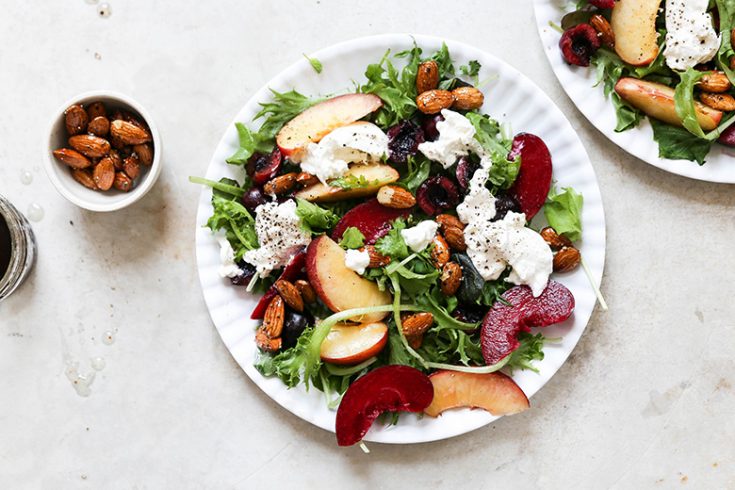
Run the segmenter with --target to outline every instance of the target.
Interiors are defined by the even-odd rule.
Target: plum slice
[[[392,226],[392,222],[398,218],[407,216],[411,213],[409,209],[394,209],[383,206],[375,198],[356,206],[345,214],[335,227],[332,234],[332,238],[339,243],[345,230],[350,227],[355,227],[364,235],[366,244],[373,244],[380,238],[386,235],[390,230]]]
[[[297,279],[303,273],[306,262],[306,252],[302,250],[293,256],[289,262],[285,267],[279,278],[291,282]],[[278,294],[274,286],[271,286],[263,295],[251,314],[251,319],[263,319],[268,305],[273,298]]]
[[[550,189],[552,178],[552,161],[550,153],[546,145],[541,138],[529,133],[520,133],[513,138],[512,147],[507,159],[514,160],[520,155],[521,159],[521,164],[518,176],[509,193],[520,205],[522,212],[526,214],[526,219],[530,221],[544,205]]]
[[[516,336],[521,332],[528,332],[531,327],[545,327],[565,321],[573,312],[575,305],[575,301],[571,292],[564,285],[552,280],[539,297],[534,297],[529,286],[518,286],[510,289],[502,295],[503,302],[499,301],[495,303],[484,318],[481,329],[481,344],[483,357],[487,365],[494,365],[508,356],[521,345]]]
[[[433,386],[429,377],[413,367],[398,365],[390,365],[375,369],[354,381],[346,391],[337,410],[336,421],[336,435],[339,446],[350,446],[360,442],[368,431],[374,421],[381,413],[401,411],[412,412],[421,412],[431,404],[434,394]]]

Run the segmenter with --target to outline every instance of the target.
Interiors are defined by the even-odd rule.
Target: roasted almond
[[[579,251],[573,247],[564,247],[555,254],[553,260],[553,270],[556,272],[568,272],[574,269],[579,265],[581,258]]]
[[[467,248],[465,242],[464,234],[462,229],[455,227],[447,227],[444,231],[444,237],[450,248],[456,251],[460,252],[464,252]]]
[[[611,49],[615,47],[615,36],[611,25],[605,17],[599,14],[595,14],[590,19],[589,23],[598,33],[601,43]]]
[[[307,187],[318,183],[319,179],[315,176],[309,173],[305,172],[300,172],[296,177],[296,181],[299,186],[303,187]]]
[[[440,235],[436,235],[432,241],[432,246],[430,254],[434,264],[437,269],[441,269],[450,260],[450,249],[445,239]]]
[[[152,145],[148,143],[143,144],[135,145],[134,144],[133,149],[134,153],[137,154],[140,163],[144,165],[149,166],[152,164],[154,156],[154,151]]]
[[[444,233],[445,230],[450,227],[454,227],[463,230],[465,226],[457,217],[452,215],[446,214],[441,214],[435,217],[435,221],[438,223],[440,232]]]
[[[86,132],[89,119],[86,112],[81,105],[76,104],[67,108],[64,113],[64,120],[65,128],[69,136],[77,135]]]
[[[313,288],[308,281],[301,279],[293,283],[301,295],[303,301],[307,304],[311,304],[315,302],[317,298],[315,292]]]
[[[134,153],[129,156],[123,160],[123,171],[134,181],[140,174],[140,168],[138,155]]]
[[[451,296],[455,295],[461,283],[462,277],[462,270],[460,265],[454,262],[447,262],[442,269],[442,274],[440,279],[441,283],[440,284],[441,292],[446,296]]]
[[[88,118],[91,121],[98,117],[107,117],[107,112],[105,107],[102,102],[97,101],[89,104],[86,106],[86,110]]]
[[[64,148],[53,150],[53,156],[63,163],[75,169],[81,169],[89,167],[92,162],[85,156],[75,150]]]
[[[95,165],[93,172],[93,179],[98,189],[105,191],[111,188],[115,179],[115,169],[111,159],[105,158]]]
[[[389,264],[391,262],[391,258],[378,252],[374,245],[367,245],[360,250],[367,251],[370,258],[370,262],[367,268],[373,268],[382,267]]]
[[[113,183],[113,187],[118,190],[125,192],[130,191],[133,187],[133,180],[123,172],[121,171],[115,173],[115,177]]]
[[[454,96],[451,92],[444,90],[429,90],[418,95],[416,101],[417,108],[424,114],[434,114],[438,113],[443,109],[447,109],[451,107],[454,102]]]
[[[266,352],[276,352],[280,350],[282,345],[282,338],[271,338],[263,327],[260,327],[256,332],[255,336],[256,344],[260,349]]]
[[[148,128],[146,124],[137,116],[128,111],[123,111],[121,114],[122,121],[123,120],[130,123],[138,127],[147,131],[148,133]]]
[[[99,116],[90,121],[87,128],[90,133],[98,136],[102,137],[106,136],[109,132],[110,127],[110,123],[108,119],[104,116]]]
[[[284,174],[274,178],[264,185],[263,190],[266,194],[273,195],[282,195],[292,190],[296,183],[296,175],[295,171],[290,173]]]
[[[439,68],[436,61],[430,60],[421,63],[417,68],[416,85],[417,93],[420,94],[430,90],[433,90],[437,88],[439,83]]]
[[[111,136],[118,139],[123,143],[127,145],[136,145],[146,143],[151,141],[151,136],[146,129],[124,120],[115,120],[111,122],[110,132]]]
[[[402,320],[402,328],[404,335],[411,336],[422,335],[430,328],[434,321],[433,315],[428,312],[420,312],[405,316]]]
[[[68,142],[70,146],[87,157],[94,158],[98,158],[107,155],[110,150],[110,143],[105,139],[92,135],[77,135],[69,138]]]
[[[564,247],[572,247],[572,242],[567,238],[562,235],[560,235],[551,227],[544,227],[540,232],[540,234],[552,250],[558,250]]]
[[[276,295],[270,302],[265,312],[262,327],[268,336],[272,338],[280,337],[283,327],[285,315],[285,310],[284,301],[280,295]]]
[[[78,182],[84,186],[90,189],[95,190],[97,189],[93,178],[92,173],[89,169],[72,169],[72,177]]]
[[[455,109],[467,111],[468,110],[472,110],[480,108],[484,102],[484,95],[480,90],[474,87],[460,87],[453,90],[452,94],[455,100],[452,106]]]
[[[116,170],[117,171],[118,171],[122,170],[123,166],[123,159],[120,154],[119,151],[113,148],[113,150],[112,148],[107,156],[111,159]]]
[[[384,206],[396,209],[406,209],[412,207],[416,204],[416,199],[409,191],[399,186],[391,185],[385,185],[379,189],[377,196],[378,202]]]
[[[286,304],[286,305],[298,312],[303,312],[304,306],[304,302],[301,294],[294,284],[286,280],[281,279],[275,282],[274,287]]]
[[[702,92],[700,95],[700,101],[704,104],[713,109],[721,111],[735,111],[735,98],[728,94]]]
[[[715,93],[722,93],[728,91],[732,86],[726,74],[722,72],[717,71],[715,72],[705,73],[698,83],[699,86],[703,91]]]

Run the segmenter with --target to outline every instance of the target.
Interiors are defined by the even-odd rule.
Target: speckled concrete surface
[[[0,191],[24,211],[34,201],[45,208],[45,219],[34,224],[41,254],[31,279],[0,308],[0,487],[7,488],[324,488],[497,488],[735,488],[735,359],[735,306],[731,292],[735,267],[734,187],[691,181],[654,169],[618,150],[582,118],[561,90],[545,60],[533,23],[531,2],[418,2],[261,1],[179,2],[113,1],[111,18],[97,18],[96,7],[82,0],[7,3],[0,19]],[[608,224],[608,259],[602,288],[611,310],[597,313],[570,360],[533,400],[534,409],[463,437],[438,443],[406,447],[374,446],[368,457],[358,449],[337,449],[333,436],[291,416],[264,396],[233,362],[208,318],[196,277],[193,252],[194,211],[198,188],[187,183],[187,175],[202,173],[222,132],[252,91],[304,53],[356,36],[399,31],[427,33],[461,40],[501,56],[535,80],[564,110],[587,146],[600,181]],[[41,170],[41,147],[49,115],[61,102],[81,91],[111,88],[135,96],[153,113],[165,143],[164,169],[158,184],[142,202],[114,214],[93,214],[74,207],[57,194]],[[82,371],[91,371],[88,359],[99,356],[107,360],[87,399],[77,396],[64,374],[65,359],[78,360]],[[31,186],[22,185],[20,175],[25,168],[34,176]],[[112,346],[101,342],[107,330],[116,333]]]

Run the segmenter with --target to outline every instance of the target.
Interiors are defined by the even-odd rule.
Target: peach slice
[[[319,142],[326,134],[339,127],[344,126],[359,120],[382,107],[383,103],[379,97],[373,94],[347,94],[328,99],[309,108],[288,122],[279,132],[276,137],[276,142],[283,155],[288,156],[291,161],[298,163],[302,152],[310,142]]]
[[[382,186],[395,182],[399,179],[400,175],[393,167],[382,164],[358,164],[350,167],[344,177],[353,176],[358,178],[364,177],[369,185],[362,187],[358,187],[347,189],[343,189],[339,187],[334,187],[318,183],[298,191],[295,195],[295,197],[314,202],[329,202],[360,197],[364,197],[376,194]]]
[[[357,308],[385,305],[390,304],[392,300],[391,295],[386,291],[381,291],[375,283],[363,278],[355,272],[345,266],[345,251],[334,241],[326,235],[322,235],[313,240],[307,249],[306,268],[309,281],[317,294],[327,307],[336,312]],[[384,312],[376,312],[355,317],[349,320],[367,323],[380,321],[388,314]]]
[[[358,325],[337,324],[333,326],[321,345],[320,355],[322,360],[333,364],[344,365],[351,365],[360,363],[378,354],[386,345],[388,338],[388,326],[382,322],[374,322]]]
[[[434,397],[432,402],[423,412],[430,416],[436,417],[446,410],[459,407],[482,408],[494,415],[508,415],[518,413],[528,409],[530,405],[527,397],[517,384],[508,376],[499,372],[482,374],[442,370],[434,373],[429,376],[434,389]]]
[[[615,37],[615,50],[622,60],[634,66],[647,66],[655,59],[659,52],[658,35],[656,28],[656,20],[661,0],[618,0],[612,11],[611,24]]]
[[[682,127],[682,122],[675,110],[674,89],[662,84],[631,78],[621,78],[615,86],[615,90],[621,98],[646,114],[669,124]],[[695,101],[695,109],[699,123],[703,130],[710,131],[716,128],[723,117],[723,113]]]

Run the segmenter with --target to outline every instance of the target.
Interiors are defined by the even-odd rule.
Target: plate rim
[[[363,47],[389,47],[412,40],[422,48],[426,44],[440,44],[444,42],[450,46],[450,52],[455,49],[478,52],[500,64],[515,77],[519,77],[532,86],[539,96],[565,121],[578,143],[592,179],[595,201],[599,206],[599,216],[595,216],[600,222],[599,238],[602,244],[599,254],[599,267],[592,267],[592,273],[595,284],[600,286],[604,271],[606,252],[606,222],[599,182],[584,144],[565,115],[546,93],[528,77],[499,57],[483,49],[445,37],[407,33],[389,33],[360,37],[344,41],[328,46],[309,55],[321,59],[326,55],[337,55],[349,48],[354,50]],[[195,240],[198,277],[209,315],[222,340],[233,359],[248,376],[269,398],[288,411],[309,423],[330,432],[334,432],[334,427],[320,424],[298,408],[285,403],[271,394],[264,385],[270,378],[265,378],[250,364],[243,365],[235,354],[235,345],[230,345],[213,315],[213,309],[207,297],[199,244],[200,234],[199,223],[205,222],[200,215],[202,211],[202,206],[211,208],[209,201],[210,194],[208,188],[202,188],[199,196],[195,230]],[[206,169],[207,174],[215,163],[218,150],[223,144],[227,144],[228,134],[235,123],[243,119],[239,116],[252,103],[267,99],[270,88],[279,89],[283,86],[283,80],[303,69],[304,65],[310,66],[306,59],[300,59],[279,72],[248,98],[230,123],[218,143]],[[430,435],[423,431],[423,436],[409,440],[394,440],[371,436],[369,431],[364,441],[394,444],[407,444],[437,441],[465,434],[485,426],[500,418],[483,411],[486,415],[481,422],[447,434]],[[543,384],[529,395],[529,399],[546,384],[567,361],[587,327],[597,307],[597,301],[594,300],[587,319],[581,330],[577,339],[565,354],[562,361]],[[585,202],[589,196],[585,195]]]
[[[549,19],[543,15],[543,9],[548,6],[562,12],[562,8],[554,3],[554,0],[533,0],[533,5],[536,28],[542,50],[557,81],[568,98],[589,123],[611,142],[630,155],[652,166],[672,174],[700,181],[721,184],[735,184],[735,160],[730,164],[725,165],[728,169],[720,171],[711,170],[713,163],[707,162],[701,166],[694,161],[665,159],[658,156],[658,146],[653,138],[651,128],[647,118],[637,127],[621,133],[614,132],[614,127],[609,127],[603,118],[603,114],[609,119],[610,114],[614,115],[613,105],[605,99],[601,88],[590,85],[583,91],[578,93],[571,84],[565,83],[560,70],[565,67],[571,71],[580,71],[575,67],[568,66],[561,61],[561,56],[555,44],[549,45],[545,38],[544,29],[551,29],[548,22],[559,23],[560,19]],[[714,157],[735,157],[735,153],[720,145],[715,145],[707,157],[712,158],[712,152],[718,152]],[[586,105],[582,102],[591,98],[598,99],[602,97],[605,101],[605,108],[602,114],[590,105]],[[634,145],[626,144],[627,134],[634,134],[637,141],[641,141],[644,145]],[[578,67],[582,70],[592,70],[592,67]]]

